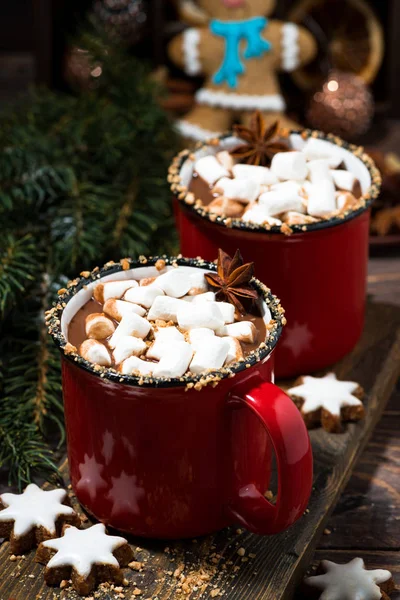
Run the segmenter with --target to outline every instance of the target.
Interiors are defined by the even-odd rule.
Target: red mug
[[[363,194],[364,206],[342,218],[337,217],[324,222],[294,226],[292,236],[284,235],[276,225],[270,229],[233,219],[213,218],[200,206],[194,204],[186,192],[193,170],[192,152],[185,151],[176,157],[170,169],[170,179],[175,198],[176,217],[180,238],[180,250],[186,256],[195,256],[199,254],[207,260],[212,260],[220,247],[231,256],[238,247],[245,261],[253,261],[258,278],[267,282],[282,300],[288,321],[276,354],[276,374],[278,378],[290,377],[323,369],[336,362],[351,351],[361,336],[364,324],[370,216],[370,206],[380,191],[380,176],[373,162],[360,148],[350,145],[336,137],[318,132],[291,133],[292,144],[297,150],[308,136],[319,137],[341,154],[344,163],[359,178]],[[237,137],[221,136],[217,145],[202,144],[194,153],[200,156],[209,153],[231,148],[238,143]]]
[[[197,385],[202,376],[168,380],[155,380],[124,375],[112,369],[98,369],[78,355],[67,339],[69,323],[78,310],[91,297],[94,285],[100,280],[151,277],[157,274],[155,258],[146,260],[146,266],[134,261],[124,265],[112,263],[84,278],[77,279],[60,297],[58,303],[48,314],[49,331],[62,352],[62,375],[69,464],[72,486],[79,501],[88,512],[107,525],[138,536],[168,539],[201,536],[237,522],[257,534],[274,534],[287,528],[305,512],[312,485],[312,455],[308,434],[299,412],[288,396],[274,384],[274,350],[280,335],[284,317],[280,303],[263,284],[253,278],[253,286],[258,290],[266,321],[274,318],[274,324],[265,342],[243,362],[210,374],[210,384],[203,386]],[[264,496],[270,482],[272,448],[275,452],[278,475],[278,491],[276,503],[272,504]],[[215,265],[200,260],[166,259],[168,266],[173,260],[185,267],[215,270]]]

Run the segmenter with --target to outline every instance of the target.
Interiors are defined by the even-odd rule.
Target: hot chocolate
[[[266,340],[268,326],[260,312],[257,302],[253,302],[243,315],[231,302],[220,301],[205,277],[205,271],[183,267],[165,268],[162,264],[157,277],[98,283],[94,289],[92,298],[75,314],[68,327],[68,342],[78,349],[80,355],[90,362],[103,367],[111,367],[126,375],[148,375],[171,378],[191,373],[195,375],[224,367],[243,360]]]

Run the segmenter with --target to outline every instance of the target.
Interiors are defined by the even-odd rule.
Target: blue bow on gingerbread
[[[241,60],[240,49],[240,42],[244,39],[247,43],[247,47],[243,55],[243,59],[257,58],[272,50],[272,44],[268,41],[263,39],[261,35],[268,23],[268,19],[264,17],[256,17],[251,19],[240,21],[228,21],[212,20],[210,24],[210,31],[216,35],[225,38],[225,53],[222,65],[213,77],[214,84],[221,84],[225,82],[232,88],[236,88],[238,84],[238,76],[245,72],[245,66]]]

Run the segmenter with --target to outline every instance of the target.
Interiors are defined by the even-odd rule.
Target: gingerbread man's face
[[[276,5],[276,0],[197,0],[198,6],[209,16],[213,19],[219,19],[225,21],[247,19],[257,16],[270,16]]]

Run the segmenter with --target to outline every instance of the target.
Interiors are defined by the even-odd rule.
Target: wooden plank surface
[[[181,542],[167,543],[130,539],[136,552],[136,558],[145,564],[141,572],[125,570],[129,585],[121,592],[103,590],[97,597],[104,600],[113,600],[123,596],[130,600],[136,587],[142,592],[137,598],[167,600],[183,597],[193,600],[212,597],[211,592],[233,600],[286,600],[293,597],[296,585],[309,565],[318,541],[360,454],[383,411],[400,372],[400,309],[389,305],[370,304],[364,336],[354,352],[338,365],[336,371],[340,377],[349,377],[360,382],[368,392],[367,415],[363,423],[348,425],[342,435],[330,435],[320,429],[311,432],[315,461],[315,475],[314,488],[308,511],[293,528],[279,535],[268,538],[257,536],[233,527],[206,538]],[[33,553],[12,563],[8,556],[8,544],[4,543],[0,549],[0,600],[51,600],[60,598],[71,599],[78,597],[72,590],[50,589],[43,585],[42,567],[33,563]],[[183,582],[174,573],[178,568],[187,579]],[[389,438],[388,430],[383,428],[380,439]],[[237,553],[242,547],[245,551],[245,557]],[[358,531],[357,535],[362,536],[366,533]],[[383,427],[391,427],[388,421]]]

